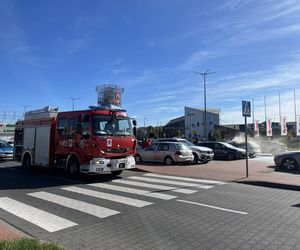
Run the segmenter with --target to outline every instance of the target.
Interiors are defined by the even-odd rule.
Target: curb
[[[31,236],[26,234],[25,233],[21,231],[4,221],[0,219],[0,241],[3,240],[12,240],[22,238],[24,237],[31,238]]]

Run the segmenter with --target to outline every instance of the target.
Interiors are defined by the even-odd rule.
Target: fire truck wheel
[[[111,173],[113,176],[117,176],[121,174],[123,171],[124,170],[120,170],[116,171],[112,171]]]
[[[31,158],[29,154],[26,154],[23,159],[22,166],[26,168],[31,168]]]
[[[79,164],[77,160],[78,159],[71,158],[68,163],[68,172],[70,176],[70,177],[74,178],[79,177],[80,172],[79,171]]]

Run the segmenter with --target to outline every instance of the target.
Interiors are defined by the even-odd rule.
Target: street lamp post
[[[72,111],[74,111],[74,106],[75,100],[81,99],[79,98],[74,98],[72,95],[69,99],[68,97],[67,99],[72,101]]]
[[[207,138],[207,117],[206,100],[206,75],[211,74],[217,73],[215,72],[209,72],[209,68],[206,72],[195,72],[193,73],[199,74],[203,76],[204,90],[204,139],[206,142]]]
[[[194,113],[190,113],[186,115],[189,117],[190,117],[190,125],[189,123],[190,127],[189,125],[190,129],[190,140],[192,140],[192,125],[191,121],[192,123],[191,119],[192,121],[191,116],[192,116],[196,115]]]
[[[147,134],[146,127],[146,119],[148,119],[146,116],[144,119],[144,134],[145,138]]]

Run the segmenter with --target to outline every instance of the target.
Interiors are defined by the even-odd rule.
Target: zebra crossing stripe
[[[195,187],[205,189],[209,189],[214,187],[210,185],[205,185],[193,183],[191,183],[176,181],[169,180],[154,178],[143,177],[137,176],[131,176],[127,178],[143,181],[157,183],[161,183],[165,184],[176,185],[188,187]]]
[[[137,199],[130,198],[112,194],[102,192],[91,190],[85,188],[75,187],[66,187],[61,189],[65,190],[81,194],[85,195],[102,199],[109,200],[115,202],[121,203],[137,207],[142,207],[153,204],[153,203]]]
[[[209,184],[220,185],[226,184],[226,182],[220,181],[209,180],[203,179],[198,179],[183,177],[175,176],[165,175],[161,175],[157,174],[147,173],[148,174],[144,174],[144,176],[155,177],[170,179],[177,180],[187,181],[192,182],[196,182]]]
[[[152,184],[139,182],[134,181],[122,180],[113,180],[111,181],[117,183],[122,184],[136,186],[148,188],[150,188],[162,190],[175,192],[179,193],[190,194],[197,192],[196,190],[186,189],[179,189],[176,187],[167,186],[161,185]]]
[[[0,208],[8,212],[37,226],[44,229],[49,232],[54,232],[74,226],[78,225],[78,224],[63,218],[55,215],[34,207],[27,205],[23,203],[7,197],[2,197],[0,200]]]
[[[119,213],[121,212],[117,211],[103,207],[96,205],[69,198],[62,196],[57,195],[42,191],[41,192],[29,193],[28,195],[60,205],[66,207],[86,213],[100,218],[105,218]]]
[[[91,184],[87,184],[94,187],[100,188],[117,191],[122,192],[124,192],[134,194],[141,195],[149,197],[161,199],[166,200],[177,198],[177,196],[173,196],[173,195],[157,193],[145,190],[144,190],[129,188],[121,186],[112,185],[101,183],[95,183]]]

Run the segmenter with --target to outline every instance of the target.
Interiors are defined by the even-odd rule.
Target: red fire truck
[[[105,173],[109,172],[115,175],[119,175],[123,170],[135,168],[135,163],[134,156],[136,151],[137,143],[133,133],[136,123],[127,116],[126,111],[114,107],[92,106],[86,110],[59,112],[57,108],[44,107],[43,109],[26,112],[24,120],[16,122],[15,137],[15,146],[14,155],[15,159],[21,161],[23,166],[27,167],[36,166],[41,166],[49,168],[56,167],[64,168],[72,176],[77,176],[81,173]]]

